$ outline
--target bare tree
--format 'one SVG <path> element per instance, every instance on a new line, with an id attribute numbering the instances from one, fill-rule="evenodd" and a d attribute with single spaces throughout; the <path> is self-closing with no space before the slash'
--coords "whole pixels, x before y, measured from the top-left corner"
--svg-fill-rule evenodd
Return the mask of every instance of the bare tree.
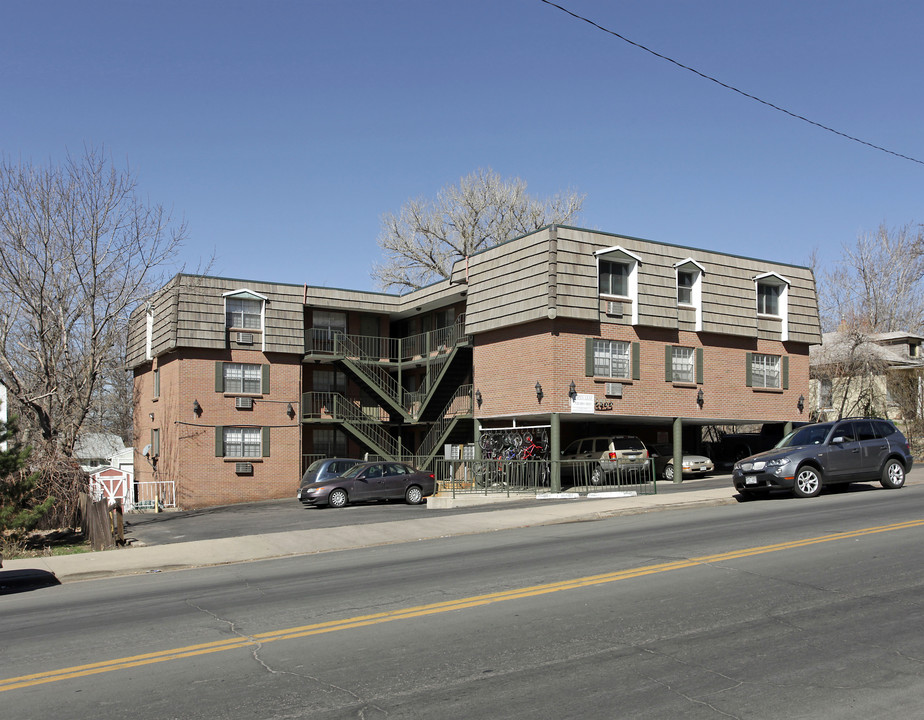
<path id="1" fill-rule="evenodd" d="M 835 417 L 825 417 L 829 420 L 852 416 L 886 416 L 888 359 L 885 349 L 879 345 L 864 331 L 854 328 L 824 335 L 822 345 L 811 348 L 811 376 L 828 387 L 830 406 Z"/>
<path id="2" fill-rule="evenodd" d="M 385 257 L 384 263 L 374 265 L 372 276 L 383 289 L 415 289 L 442 278 L 448 278 L 455 262 L 481 250 L 552 224 L 567 224 L 575 221 L 583 207 L 584 196 L 569 190 L 542 201 L 527 194 L 525 182 L 518 178 L 504 180 L 491 169 L 477 171 L 461 179 L 459 184 L 440 189 L 435 200 L 421 198 L 408 201 L 397 214 L 383 215 L 378 243 Z"/>
<path id="3" fill-rule="evenodd" d="M 869 332 L 924 331 L 924 234 L 920 226 L 909 225 L 892 230 L 881 224 L 876 232 L 861 234 L 854 244 L 843 247 L 843 258 L 829 270 L 821 273 L 819 280 L 819 305 L 823 329 L 827 331 L 850 330 Z"/>
<path id="4" fill-rule="evenodd" d="M 145 204 L 137 195 L 136 180 L 129 170 L 117 170 L 99 149 L 90 148 L 80 157 L 69 156 L 61 166 L 36 166 L 3 158 L 0 162 L 0 287 L 5 301 L 0 306 L 0 378 L 6 385 L 27 429 L 43 441 L 54 444 L 67 455 L 71 453 L 75 439 L 90 410 L 106 369 L 122 364 L 126 319 L 132 307 L 162 282 L 161 269 L 174 258 L 186 234 L 184 223 L 175 224 L 162 206 Z"/>

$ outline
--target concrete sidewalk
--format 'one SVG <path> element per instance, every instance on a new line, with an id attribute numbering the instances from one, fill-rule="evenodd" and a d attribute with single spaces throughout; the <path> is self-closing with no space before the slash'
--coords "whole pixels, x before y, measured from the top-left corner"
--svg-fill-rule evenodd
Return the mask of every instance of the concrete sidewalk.
<path id="1" fill-rule="evenodd" d="M 498 509 L 484 512 L 320 529 L 311 529 L 154 546 L 128 547 L 101 552 L 51 557 L 5 560 L 0 573 L 0 594 L 15 586 L 38 585 L 242 562 L 401 543 L 535 526 L 592 520 L 669 508 L 737 503 L 733 487 L 725 487 L 700 490 L 684 487 L 682 491 L 627 497 L 584 497 L 566 502 L 549 502 L 537 499 L 527 507 L 503 508 L 506 497 L 474 496 L 454 499 L 459 503 L 493 502 Z M 430 500 L 436 507 L 447 499 L 438 497 Z"/>

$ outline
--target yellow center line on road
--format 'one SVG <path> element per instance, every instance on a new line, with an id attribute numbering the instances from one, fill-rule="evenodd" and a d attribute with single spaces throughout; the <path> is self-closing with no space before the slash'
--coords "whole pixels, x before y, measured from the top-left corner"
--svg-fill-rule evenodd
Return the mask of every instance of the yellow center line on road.
<path id="1" fill-rule="evenodd" d="M 512 600 L 583 588 L 665 572 L 825 543 L 856 538 L 886 532 L 893 532 L 924 526 L 924 519 L 873 527 L 763 546 L 735 550 L 722 553 L 560 581 L 378 613 L 319 623 L 149 653 L 0 680 L 0 692 L 130 668 L 241 648 L 257 646 L 282 640 L 288 640 L 400 620 L 405 620 Z"/>

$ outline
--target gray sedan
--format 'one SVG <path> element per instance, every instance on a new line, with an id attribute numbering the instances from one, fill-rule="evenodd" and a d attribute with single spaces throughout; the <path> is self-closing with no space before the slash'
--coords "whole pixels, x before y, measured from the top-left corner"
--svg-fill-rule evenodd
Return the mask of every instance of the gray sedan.
<path id="1" fill-rule="evenodd" d="M 298 499 L 305 504 L 341 507 L 351 503 L 379 500 L 403 499 L 409 504 L 418 504 L 435 493 L 436 485 L 433 473 L 421 471 L 405 463 L 385 461 L 359 464 L 352 467 L 340 476 L 309 484 L 299 489 Z"/>

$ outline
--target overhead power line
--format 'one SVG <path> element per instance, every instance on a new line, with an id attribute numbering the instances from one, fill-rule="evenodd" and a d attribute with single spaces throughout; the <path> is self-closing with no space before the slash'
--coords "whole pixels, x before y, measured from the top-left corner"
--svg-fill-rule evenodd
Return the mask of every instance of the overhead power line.
<path id="1" fill-rule="evenodd" d="M 840 131 L 774 104 L 717 79 L 632 40 L 560 5 L 549 0 L 539 0 L 544 3 L 558 9 L 576 19 L 587 23 L 595 28 L 615 37 L 633 46 L 718 85 L 794 118 L 849 140 L 905 160 L 924 165 L 924 161 L 888 149 Z"/>

